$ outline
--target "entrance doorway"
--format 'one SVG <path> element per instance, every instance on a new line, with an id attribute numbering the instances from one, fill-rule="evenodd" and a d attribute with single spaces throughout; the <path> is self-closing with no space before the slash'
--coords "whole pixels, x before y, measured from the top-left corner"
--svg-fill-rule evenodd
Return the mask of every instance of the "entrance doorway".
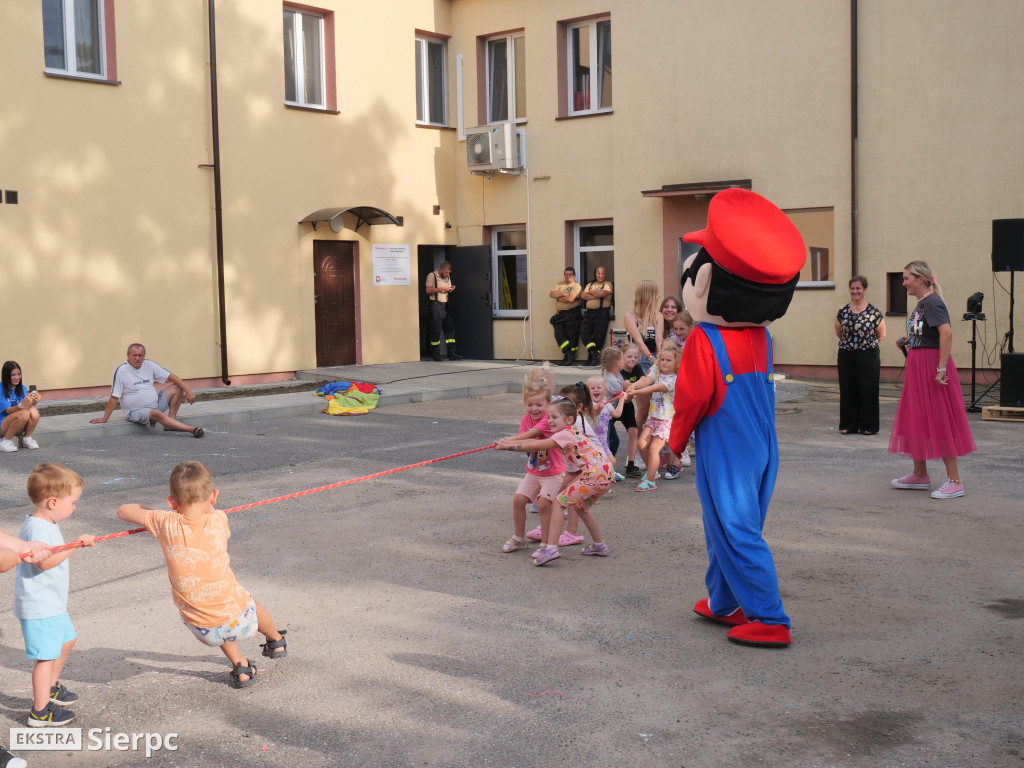
<path id="1" fill-rule="evenodd" d="M 313 255 L 314 261 L 314 290 L 316 353 L 316 367 L 357 364 L 357 322 L 355 282 L 356 264 L 355 244 L 350 241 L 314 241 Z"/>
<path id="2" fill-rule="evenodd" d="M 452 281 L 457 289 L 450 295 L 449 308 L 453 315 L 457 351 L 465 358 L 483 360 L 493 359 L 493 316 L 491 288 L 491 250 L 489 246 L 456 247 L 419 245 L 417 257 L 420 280 L 419 293 L 421 358 L 430 358 L 431 352 L 429 344 L 430 308 L 424 287 L 427 275 L 446 260 L 452 263 Z M 441 353 L 446 356 L 447 350 L 442 340 Z"/>

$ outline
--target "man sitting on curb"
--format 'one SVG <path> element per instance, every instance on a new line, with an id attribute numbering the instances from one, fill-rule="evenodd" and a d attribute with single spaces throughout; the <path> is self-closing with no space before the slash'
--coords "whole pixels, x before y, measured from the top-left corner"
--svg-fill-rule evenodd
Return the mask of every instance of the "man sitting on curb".
<path id="1" fill-rule="evenodd" d="M 203 438 L 204 430 L 200 427 L 192 427 L 175 419 L 183 397 L 188 404 L 196 402 L 195 394 L 178 376 L 146 358 L 146 350 L 142 344 L 135 343 L 128 346 L 126 363 L 122 363 L 115 369 L 110 396 L 102 417 L 91 419 L 89 423 L 106 423 L 120 400 L 127 421 L 139 424 L 152 429 L 156 423 L 162 424 L 165 430 L 189 432 L 196 438 Z M 158 392 L 153 383 L 170 382 L 165 388 Z"/>

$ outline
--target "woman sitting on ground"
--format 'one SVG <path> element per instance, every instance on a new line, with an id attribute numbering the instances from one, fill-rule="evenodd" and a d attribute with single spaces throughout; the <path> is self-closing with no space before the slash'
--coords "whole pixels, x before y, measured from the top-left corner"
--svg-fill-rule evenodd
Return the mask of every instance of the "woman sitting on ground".
<path id="1" fill-rule="evenodd" d="M 13 452 L 19 450 L 15 441 L 20 435 L 22 446 L 30 450 L 40 448 L 32 436 L 40 418 L 40 414 L 36 406 L 41 398 L 37 391 L 28 392 L 22 381 L 22 373 L 19 363 L 12 361 L 8 361 L 3 364 L 0 391 L 0 451 Z"/>

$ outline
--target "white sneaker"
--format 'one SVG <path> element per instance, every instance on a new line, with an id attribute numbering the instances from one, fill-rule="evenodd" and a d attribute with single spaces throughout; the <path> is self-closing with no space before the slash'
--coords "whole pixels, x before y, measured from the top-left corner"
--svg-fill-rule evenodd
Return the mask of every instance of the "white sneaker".
<path id="1" fill-rule="evenodd" d="M 7 452 L 16 452 L 18 449 L 17 445 L 9 439 L 5 438 L 0 439 L 0 451 Z"/>
<path id="2" fill-rule="evenodd" d="M 688 452 L 684 450 L 681 456 L 680 466 L 687 467 L 691 466 L 691 460 Z"/>
<path id="3" fill-rule="evenodd" d="M 40 447 L 36 440 L 29 436 L 25 436 L 21 438 L 21 443 L 22 447 L 30 450 L 34 450 Z"/>

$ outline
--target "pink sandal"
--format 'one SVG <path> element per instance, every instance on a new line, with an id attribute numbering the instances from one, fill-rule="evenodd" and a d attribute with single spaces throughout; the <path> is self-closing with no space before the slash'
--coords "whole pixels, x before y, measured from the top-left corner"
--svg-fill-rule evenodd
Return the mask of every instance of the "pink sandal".
<path id="1" fill-rule="evenodd" d="M 526 546 L 526 537 L 521 538 L 516 536 L 515 535 L 502 545 L 501 551 L 505 553 L 510 553 Z"/>
<path id="2" fill-rule="evenodd" d="M 581 544 L 585 538 L 581 535 L 577 534 L 573 534 L 566 530 L 560 536 L 558 542 L 559 547 L 569 546 Z"/>

